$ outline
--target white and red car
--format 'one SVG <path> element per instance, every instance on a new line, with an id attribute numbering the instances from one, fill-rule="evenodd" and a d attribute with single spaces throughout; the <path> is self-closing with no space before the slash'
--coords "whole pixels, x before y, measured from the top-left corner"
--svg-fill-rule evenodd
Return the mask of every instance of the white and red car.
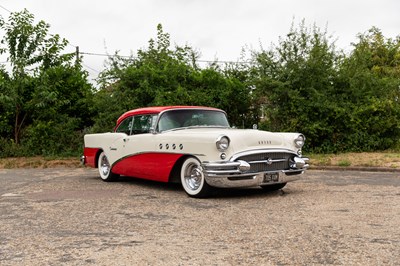
<path id="1" fill-rule="evenodd" d="M 84 138 L 85 145 L 84 154 L 81 159 L 83 163 L 89 166 L 98 168 L 100 176 L 104 181 L 111 181 L 122 175 L 164 182 L 181 182 L 186 193 L 193 197 L 206 197 L 213 187 L 225 188 L 234 187 L 249 187 L 260 186 L 268 190 L 275 190 L 283 188 L 287 182 L 297 180 L 308 167 L 308 158 L 303 158 L 301 152 L 305 139 L 304 135 L 297 133 L 275 133 L 253 129 L 236 129 L 230 127 L 225 112 L 219 109 L 207 107 L 185 106 L 169 106 L 165 107 L 151 107 L 132 110 L 125 113 L 118 119 L 113 133 L 87 134 Z"/>

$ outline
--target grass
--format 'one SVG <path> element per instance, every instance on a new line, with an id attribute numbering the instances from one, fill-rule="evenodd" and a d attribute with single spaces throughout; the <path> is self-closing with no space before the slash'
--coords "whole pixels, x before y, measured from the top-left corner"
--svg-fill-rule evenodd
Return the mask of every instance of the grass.
<path id="1" fill-rule="evenodd" d="M 68 167 L 72 168 L 76 167 L 80 167 L 80 163 L 79 158 L 73 157 L 48 157 L 36 156 L 34 157 L 28 157 L 6 158 L 0 158 L 0 168 L 6 169 L 17 168 L 42 168 L 63 167 Z"/>
<path id="2" fill-rule="evenodd" d="M 346 159 L 342 160 L 341 159 L 338 163 L 338 166 L 345 167 L 351 166 L 352 164 L 352 162 Z"/>
<path id="3" fill-rule="evenodd" d="M 383 152 L 369 152 L 353 153 L 331 154 L 312 154 L 304 155 L 310 157 L 310 166 L 334 166 L 347 167 L 351 166 L 358 167 L 379 167 L 400 168 L 400 152 L 388 151 Z"/>
<path id="4" fill-rule="evenodd" d="M 385 151 L 383 152 L 369 152 L 353 153 L 331 154 L 305 154 L 304 156 L 310 158 L 310 163 L 311 167 L 319 166 L 360 167 L 375 167 L 400 168 L 400 152 L 390 151 Z M 64 167 L 76 168 L 80 167 L 80 162 L 78 157 L 43 157 L 38 156 L 34 157 L 3 158 L 0 158 L 0 169 L 19 168 L 41 168 Z"/>

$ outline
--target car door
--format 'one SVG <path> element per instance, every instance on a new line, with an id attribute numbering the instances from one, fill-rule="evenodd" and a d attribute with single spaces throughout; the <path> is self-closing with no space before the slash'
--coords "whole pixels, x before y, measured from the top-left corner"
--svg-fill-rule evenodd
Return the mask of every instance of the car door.
<path id="1" fill-rule="evenodd" d="M 157 162 L 153 155 L 154 154 L 158 136 L 151 133 L 157 120 L 157 115 L 137 115 L 132 117 L 132 120 L 127 124 L 131 123 L 127 132 L 127 136 L 115 142 L 115 147 L 120 155 L 120 158 L 113 167 L 113 172 L 123 175 L 139 177 L 149 179 L 154 179 L 153 169 L 157 168 Z M 121 130 L 125 130 L 122 127 Z"/>

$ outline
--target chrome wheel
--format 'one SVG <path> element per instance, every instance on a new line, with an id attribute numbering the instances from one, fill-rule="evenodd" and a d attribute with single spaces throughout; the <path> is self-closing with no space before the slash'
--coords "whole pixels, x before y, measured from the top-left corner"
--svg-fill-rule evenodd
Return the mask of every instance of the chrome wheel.
<path id="1" fill-rule="evenodd" d="M 98 160 L 98 168 L 100 176 L 101 177 L 103 181 L 111 181 L 115 180 L 118 176 L 118 175 L 112 173 L 111 170 L 111 166 L 107 157 L 104 152 L 102 152 L 99 157 Z"/>
<path id="2" fill-rule="evenodd" d="M 184 189 L 187 194 L 192 197 L 204 197 L 208 195 L 211 189 L 209 185 L 206 183 L 205 179 L 200 163 L 197 159 L 190 157 L 185 160 L 182 166 L 181 173 L 181 182 Z"/>
<path id="3" fill-rule="evenodd" d="M 193 163 L 192 163 L 188 165 L 185 170 L 184 179 L 187 187 L 191 189 L 192 190 L 197 190 L 200 186 L 202 182 L 203 177 L 202 174 L 201 169 L 199 169 L 197 165 Z"/>
<path id="4" fill-rule="evenodd" d="M 104 156 L 101 158 L 101 162 L 100 171 L 102 171 L 102 175 L 107 176 L 108 176 L 110 169 L 110 165 L 108 160 L 106 156 Z"/>

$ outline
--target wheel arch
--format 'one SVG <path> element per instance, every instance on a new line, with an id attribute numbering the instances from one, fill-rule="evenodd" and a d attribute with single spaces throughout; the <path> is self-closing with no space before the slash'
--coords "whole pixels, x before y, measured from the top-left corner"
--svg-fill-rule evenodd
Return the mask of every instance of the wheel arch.
<path id="1" fill-rule="evenodd" d="M 170 173 L 169 177 L 168 182 L 173 183 L 181 183 L 180 175 L 181 169 L 183 164 L 186 159 L 192 157 L 200 161 L 196 156 L 187 154 L 180 157 L 175 163 Z"/>
<path id="2" fill-rule="evenodd" d="M 98 160 L 100 155 L 103 151 L 103 149 L 98 149 L 97 153 L 96 151 L 95 160 L 95 168 L 98 168 Z"/>

